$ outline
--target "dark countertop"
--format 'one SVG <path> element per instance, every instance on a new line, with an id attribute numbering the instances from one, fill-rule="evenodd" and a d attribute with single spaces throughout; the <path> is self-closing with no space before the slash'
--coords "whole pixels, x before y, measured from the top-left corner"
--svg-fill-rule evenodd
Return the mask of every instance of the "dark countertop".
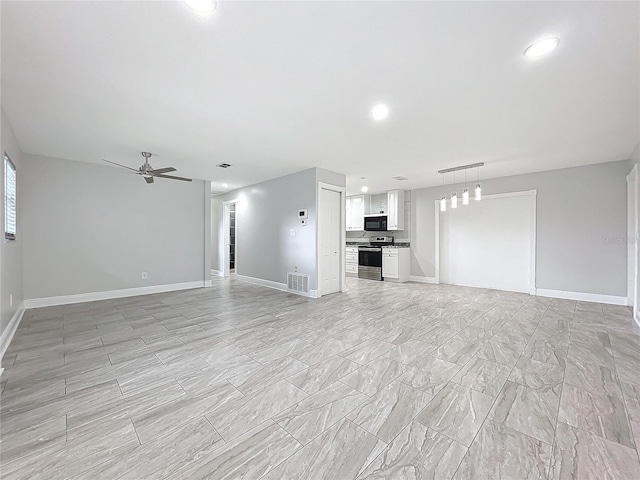
<path id="1" fill-rule="evenodd" d="M 385 246 L 383 247 L 386 248 L 410 248 L 410 243 L 404 242 L 398 242 L 393 245 Z M 366 246 L 371 245 L 367 242 L 353 242 L 347 241 L 346 244 L 348 246 L 359 246 L 361 245 Z"/>

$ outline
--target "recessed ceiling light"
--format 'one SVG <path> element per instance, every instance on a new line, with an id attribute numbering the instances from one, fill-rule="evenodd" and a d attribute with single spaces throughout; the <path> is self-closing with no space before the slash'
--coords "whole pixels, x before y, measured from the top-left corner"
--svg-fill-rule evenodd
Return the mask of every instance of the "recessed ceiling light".
<path id="1" fill-rule="evenodd" d="M 363 186 L 361 189 L 361 192 L 366 193 L 368 191 L 368 187 L 367 186 Z"/>
<path id="2" fill-rule="evenodd" d="M 525 56 L 533 58 L 538 58 L 543 56 L 549 53 L 556 48 L 559 42 L 558 38 L 550 37 L 552 38 L 543 38 L 536 41 L 527 48 L 524 52 Z"/>
<path id="3" fill-rule="evenodd" d="M 228 184 L 227 183 L 223 183 L 222 186 L 224 188 L 228 188 Z"/>
<path id="4" fill-rule="evenodd" d="M 371 114 L 374 120 L 379 121 L 383 120 L 387 118 L 389 114 L 389 109 L 386 105 L 382 104 L 378 104 L 373 107 L 371 111 Z"/>
<path id="5" fill-rule="evenodd" d="M 185 0 L 185 2 L 189 8 L 191 8 L 196 14 L 201 15 L 211 15 L 215 12 L 216 8 L 216 0 Z"/>

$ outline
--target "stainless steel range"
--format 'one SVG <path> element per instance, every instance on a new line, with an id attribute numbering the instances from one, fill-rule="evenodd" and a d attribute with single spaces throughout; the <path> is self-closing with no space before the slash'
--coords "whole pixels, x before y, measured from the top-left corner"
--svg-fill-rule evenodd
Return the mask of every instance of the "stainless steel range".
<path id="1" fill-rule="evenodd" d="M 382 280 L 382 246 L 394 245 L 394 237 L 391 236 L 387 237 L 371 237 L 369 246 L 358 246 L 358 277 L 375 280 Z"/>

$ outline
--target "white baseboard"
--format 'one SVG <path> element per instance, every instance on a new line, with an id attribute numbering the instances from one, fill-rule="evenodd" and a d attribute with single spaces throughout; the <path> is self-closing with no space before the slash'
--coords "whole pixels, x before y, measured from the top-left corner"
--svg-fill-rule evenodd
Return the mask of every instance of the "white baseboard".
<path id="1" fill-rule="evenodd" d="M 548 297 L 580 301 L 600 303 L 616 305 L 627 305 L 627 296 L 618 296 L 577 292 L 562 291 L 547 289 L 541 289 L 539 288 L 534 291 L 537 296 Z"/>
<path id="2" fill-rule="evenodd" d="M 244 282 L 278 290 L 311 298 L 318 298 L 318 290 L 310 290 L 309 295 L 301 292 L 288 291 L 286 283 L 281 283 L 263 279 L 237 274 L 235 276 L 237 280 Z"/>
<path id="3" fill-rule="evenodd" d="M 638 311 L 634 308 L 634 312 L 633 317 L 637 325 L 640 327 L 640 312 Z"/>
<path id="4" fill-rule="evenodd" d="M 412 275 L 409 278 L 410 281 L 415 282 L 422 283 L 437 284 L 435 277 L 418 276 Z"/>
<path id="5" fill-rule="evenodd" d="M 245 276 L 245 275 L 236 274 L 236 279 L 243 282 L 263 286 L 265 287 L 283 291 L 288 291 L 286 283 L 281 283 L 258 278 L 254 277 Z"/>
<path id="6" fill-rule="evenodd" d="M 14 314 L 11 319 L 7 326 L 0 336 L 0 359 L 3 357 L 17 329 L 22 318 L 25 310 L 25 302 L 22 302 L 19 307 Z"/>
<path id="7" fill-rule="evenodd" d="M 24 304 L 27 309 L 87 302 L 151 294 L 206 287 L 206 281 L 193 281 L 193 282 L 159 285 L 107 291 L 51 297 L 31 299 L 25 300 Z"/>
<path id="8" fill-rule="evenodd" d="M 211 269 L 210 272 L 211 275 L 214 276 L 218 276 L 222 277 L 223 276 L 223 272 L 219 271 L 220 270 Z"/>

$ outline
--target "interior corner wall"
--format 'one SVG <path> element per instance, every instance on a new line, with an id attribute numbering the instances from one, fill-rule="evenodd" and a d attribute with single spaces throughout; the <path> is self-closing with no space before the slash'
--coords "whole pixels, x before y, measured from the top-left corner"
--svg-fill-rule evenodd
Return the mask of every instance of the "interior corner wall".
<path id="1" fill-rule="evenodd" d="M 24 155 L 21 175 L 22 231 L 24 238 L 24 287 L 27 300 L 144 287 L 179 284 L 209 280 L 206 247 L 210 218 L 207 208 L 211 192 L 204 181 L 185 182 L 156 180 L 154 184 L 146 184 L 142 178 L 115 167 L 38 156 Z M 148 272 L 148 279 L 142 279 L 142 272 Z"/>
<path id="2" fill-rule="evenodd" d="M 217 214 L 212 213 L 212 218 L 218 218 L 218 238 L 222 240 L 223 216 L 223 202 L 236 200 L 236 275 L 285 285 L 287 272 L 296 271 L 310 276 L 310 290 L 317 290 L 316 188 L 317 184 L 317 169 L 312 168 L 303 171 L 246 187 L 218 196 Z M 308 209 L 307 226 L 301 226 L 296 213 L 301 209 Z M 222 243 L 219 239 L 219 261 L 217 270 L 222 271 Z M 293 229 L 295 236 L 289 234 Z"/>
<path id="3" fill-rule="evenodd" d="M 221 230 L 222 220 L 222 202 L 218 194 L 211 197 L 211 253 L 210 262 L 211 260 L 210 268 L 220 273 L 222 272 L 221 263 L 221 254 L 220 250 L 223 244 L 222 229 Z"/>
<path id="4" fill-rule="evenodd" d="M 320 168 L 316 168 L 316 177 L 318 182 L 320 182 L 340 187 L 346 187 L 346 175 Z"/>
<path id="5" fill-rule="evenodd" d="M 1 306 L 0 333 L 3 332 L 20 307 L 24 299 L 23 290 L 23 247 L 25 232 L 23 227 L 24 215 L 23 203 L 25 182 L 23 167 L 23 155 L 4 110 L 2 108 L 0 121 L 1 131 L 0 141 L 2 152 L 8 155 L 16 167 L 17 179 L 17 226 L 16 239 L 9 241 L 2 238 L 0 245 L 1 268 L 0 283 L 0 302 Z M 2 201 L 2 206 L 0 216 L 0 221 L 4 229 L 5 219 L 4 163 L 0 168 L 1 174 L 0 190 Z M 12 296 L 12 305 L 10 305 L 10 296 Z"/>
<path id="6" fill-rule="evenodd" d="M 631 169 L 631 160 L 614 162 L 493 179 L 481 180 L 484 195 L 537 189 L 537 201 L 536 288 L 541 289 L 627 297 L 627 249 L 626 245 L 627 225 L 627 203 L 626 176 Z M 451 186 L 416 189 L 411 192 L 412 203 L 411 218 L 412 223 L 411 240 L 412 251 L 411 276 L 435 277 L 435 200 L 450 192 Z"/>

